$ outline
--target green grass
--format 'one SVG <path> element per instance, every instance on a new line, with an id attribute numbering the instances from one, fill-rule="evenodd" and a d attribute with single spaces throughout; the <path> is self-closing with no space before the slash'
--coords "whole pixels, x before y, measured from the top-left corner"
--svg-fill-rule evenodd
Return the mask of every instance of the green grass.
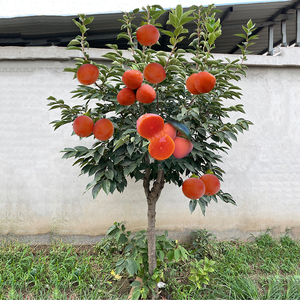
<path id="1" fill-rule="evenodd" d="M 218 242 L 211 234 L 204 230 L 193 232 L 191 244 L 185 246 L 190 254 L 190 260 L 173 264 L 164 270 L 164 277 L 167 287 L 161 292 L 165 297 L 173 300 L 202 299 L 226 299 L 293 300 L 300 299 L 300 242 L 293 240 L 287 233 L 278 239 L 274 239 L 268 231 L 257 237 L 252 237 L 252 241 L 245 242 L 239 241 Z M 113 240 L 108 239 L 97 245 L 83 245 L 79 246 L 58 242 L 48 245 L 40 245 L 32 246 L 14 241 L 0 243 L 0 299 L 121 299 L 126 299 L 130 289 L 130 282 L 134 279 L 125 274 L 121 274 L 122 278 L 117 280 L 110 272 L 115 269 L 114 263 L 120 259 L 122 248 L 115 244 Z M 190 261 L 194 259 L 200 259 L 204 256 L 215 261 L 214 272 L 209 275 L 210 282 L 199 291 L 188 278 L 190 274 Z"/>

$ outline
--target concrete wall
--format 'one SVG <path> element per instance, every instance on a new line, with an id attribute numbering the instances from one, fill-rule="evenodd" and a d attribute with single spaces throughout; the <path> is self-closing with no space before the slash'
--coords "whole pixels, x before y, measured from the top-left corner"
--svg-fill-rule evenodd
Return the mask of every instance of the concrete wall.
<path id="1" fill-rule="evenodd" d="M 70 91 L 76 87 L 77 81 L 72 79 L 72 74 L 62 72 L 63 68 L 74 65 L 72 59 L 79 53 L 56 47 L 34 48 L 2 47 L 0 51 L 0 85 L 1 89 L 0 112 L 0 235 L 5 236 L 16 236 L 27 242 L 49 242 L 53 236 L 62 236 L 65 240 L 78 242 L 97 242 L 115 221 L 124 221 L 127 228 L 133 231 L 146 229 L 146 203 L 141 183 L 130 182 L 128 188 L 121 194 L 117 193 L 107 196 L 101 192 L 94 201 L 90 192 L 84 193 L 86 184 L 93 179 L 83 176 L 78 177 L 80 169 L 72 166 L 73 160 L 62 160 L 60 150 L 80 144 L 91 145 L 92 139 L 79 142 L 77 136 L 70 136 L 71 126 L 65 126 L 54 132 L 49 123 L 60 116 L 58 111 L 48 111 L 46 98 L 51 95 L 72 102 Z M 220 240 L 235 238 L 247 239 L 251 233 L 256 234 L 269 228 L 273 229 L 276 235 L 290 228 L 295 237 L 300 237 L 300 193 L 299 183 L 300 161 L 299 155 L 300 141 L 300 81 L 300 49 L 295 48 L 282 49 L 281 56 L 272 57 L 260 56 L 249 57 L 248 63 L 249 69 L 247 75 L 240 83 L 244 95 L 242 101 L 248 114 L 244 116 L 255 124 L 248 133 L 241 135 L 228 156 L 224 158 L 223 168 L 227 171 L 222 189 L 232 194 L 237 202 L 238 206 L 222 203 L 212 203 L 207 210 L 206 217 L 202 217 L 199 206 L 191 216 L 188 206 L 189 200 L 182 195 L 180 188 L 172 186 L 166 186 L 157 205 L 157 229 L 163 231 L 167 229 L 175 238 L 186 239 L 192 229 L 206 228 L 216 234 Z M 91 49 L 90 54 L 92 59 L 101 57 L 105 50 Z M 217 59 L 225 55 L 216 55 Z M 233 59 L 237 56 L 227 55 Z"/>

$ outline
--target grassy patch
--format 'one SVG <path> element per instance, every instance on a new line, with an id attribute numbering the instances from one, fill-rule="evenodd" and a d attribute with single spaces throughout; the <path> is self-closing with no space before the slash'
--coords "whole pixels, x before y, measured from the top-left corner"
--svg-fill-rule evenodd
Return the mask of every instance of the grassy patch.
<path id="1" fill-rule="evenodd" d="M 167 285 L 161 292 L 161 296 L 175 300 L 194 299 L 280 299 L 293 300 L 300 299 L 300 266 L 299 262 L 300 244 L 287 234 L 276 240 L 267 232 L 253 238 L 251 242 L 234 241 L 218 242 L 207 230 L 199 230 L 192 233 L 192 242 L 185 246 L 190 255 L 189 261 L 181 262 L 172 262 L 164 271 L 164 281 Z M 1 242 L 0 247 L 0 299 L 126 299 L 130 289 L 130 284 L 134 279 L 123 272 L 118 276 L 113 272 L 116 262 L 121 258 L 124 245 L 120 246 L 111 239 L 107 239 L 96 245 L 85 245 L 77 246 L 60 242 L 49 245 L 40 245 L 32 246 L 16 242 Z M 191 279 L 191 268 L 196 265 L 200 268 L 206 269 L 198 262 L 205 257 L 215 262 L 213 266 L 214 271 L 208 274 L 208 285 L 205 279 L 201 284 L 201 289 Z"/>

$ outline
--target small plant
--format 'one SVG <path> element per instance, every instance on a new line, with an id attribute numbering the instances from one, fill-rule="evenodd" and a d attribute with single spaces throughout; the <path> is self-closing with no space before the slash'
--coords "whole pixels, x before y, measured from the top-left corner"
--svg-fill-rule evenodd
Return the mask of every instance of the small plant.
<path id="1" fill-rule="evenodd" d="M 192 252 L 195 258 L 199 260 L 205 257 L 212 258 L 212 250 L 216 252 L 216 245 L 215 241 L 216 237 L 206 229 L 196 230 L 191 232 L 192 240 L 191 244 L 192 250 Z"/>
<path id="2" fill-rule="evenodd" d="M 263 233 L 256 237 L 255 238 L 255 242 L 258 246 L 259 247 L 264 248 L 272 246 L 274 246 L 276 243 L 274 239 L 271 235 L 271 229 L 267 229 L 266 232 Z"/>
<path id="3" fill-rule="evenodd" d="M 260 300 L 259 294 L 258 287 L 257 283 L 255 281 L 248 277 L 241 276 L 231 277 L 227 276 L 222 279 L 221 280 L 221 288 L 218 293 L 216 293 L 217 298 L 225 299 L 254 300 Z"/>
<path id="4" fill-rule="evenodd" d="M 164 269 L 165 269 L 174 262 L 178 262 L 181 260 L 186 260 L 188 257 L 188 253 L 186 249 L 173 240 L 168 240 L 168 232 L 166 231 L 164 235 L 156 236 L 156 245 L 157 267 L 154 271 L 153 275 L 149 277 L 148 250 L 148 244 L 146 231 L 138 231 L 133 237 L 131 231 L 126 231 L 126 228 L 124 224 L 117 222 L 107 230 L 107 236 L 110 237 L 115 238 L 116 242 L 122 246 L 124 250 L 122 257 L 116 263 L 116 267 L 115 274 L 120 274 L 125 270 L 131 276 L 141 278 L 142 282 L 136 279 L 131 285 L 134 289 L 131 298 L 133 300 L 141 298 L 146 299 L 149 292 L 154 292 L 156 286 L 159 281 L 164 279 Z"/>
<path id="5" fill-rule="evenodd" d="M 203 285 L 208 285 L 209 283 L 209 273 L 210 273 L 214 272 L 214 268 L 212 267 L 215 263 L 215 261 L 211 260 L 209 260 L 206 256 L 205 258 L 199 261 L 196 260 L 190 263 L 191 267 L 190 274 L 191 272 L 191 276 L 189 276 L 189 280 L 193 282 L 193 283 L 199 290 L 201 289 Z"/>

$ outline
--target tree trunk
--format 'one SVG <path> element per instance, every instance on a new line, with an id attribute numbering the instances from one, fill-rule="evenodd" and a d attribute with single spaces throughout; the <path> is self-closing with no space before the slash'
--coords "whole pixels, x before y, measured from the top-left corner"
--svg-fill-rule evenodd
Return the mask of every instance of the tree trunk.
<path id="1" fill-rule="evenodd" d="M 164 172 L 162 169 L 158 171 L 156 179 L 151 190 L 150 189 L 150 174 L 151 170 L 147 168 L 144 178 L 143 184 L 145 192 L 147 198 L 148 210 L 147 217 L 148 215 L 148 254 L 149 274 L 152 275 L 154 271 L 157 266 L 156 253 L 156 244 L 155 229 L 156 203 L 160 196 L 162 190 L 164 186 Z M 154 295 L 151 299 L 155 299 Z M 157 292 L 157 287 L 156 290 Z"/>

